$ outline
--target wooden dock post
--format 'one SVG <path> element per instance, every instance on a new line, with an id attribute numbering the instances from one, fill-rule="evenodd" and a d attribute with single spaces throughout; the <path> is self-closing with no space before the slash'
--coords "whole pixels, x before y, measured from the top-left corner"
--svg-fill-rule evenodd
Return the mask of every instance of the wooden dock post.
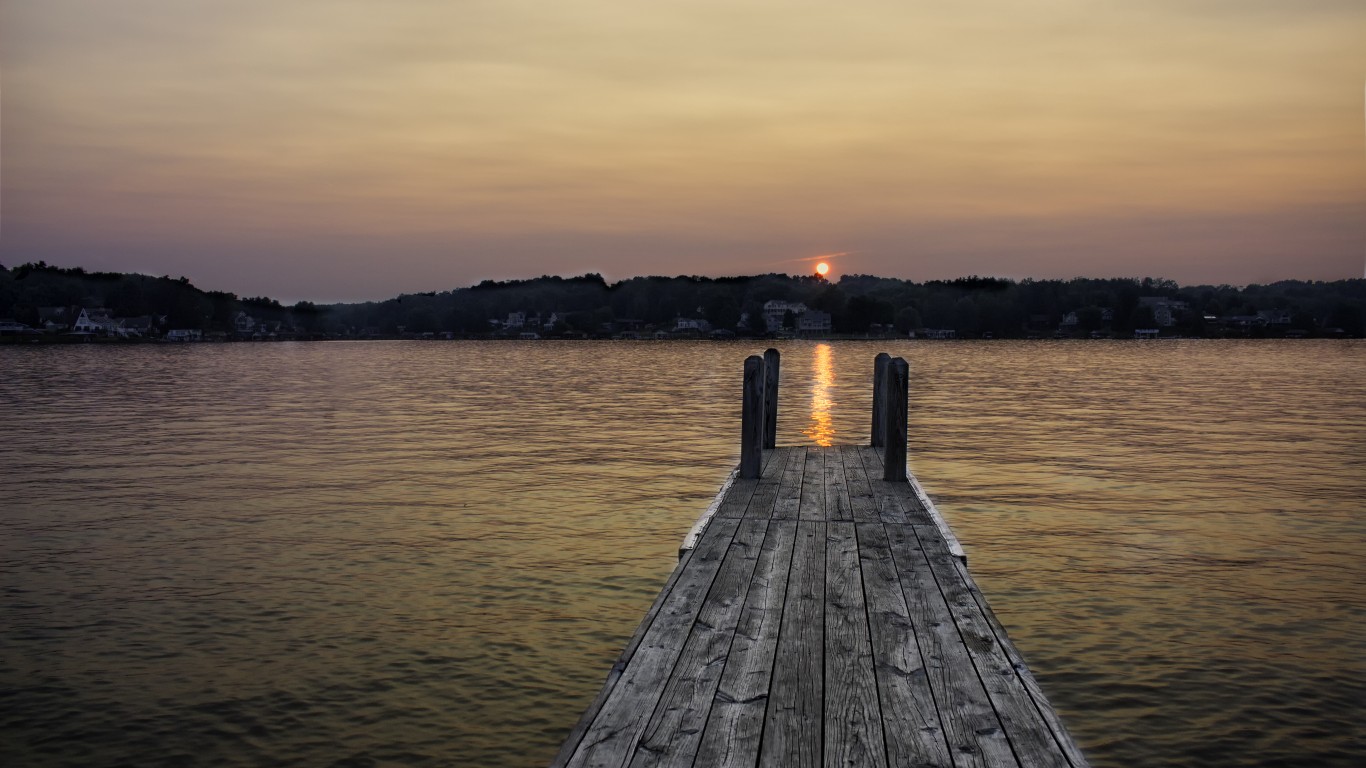
<path id="1" fill-rule="evenodd" d="M 885 411 L 884 480 L 906 482 L 907 478 L 906 460 L 907 456 L 908 389 L 909 371 L 908 363 L 898 356 L 889 362 L 885 379 Z"/>
<path id="2" fill-rule="evenodd" d="M 776 447 L 776 435 L 778 404 L 778 396 L 780 361 L 780 353 L 775 348 L 770 348 L 765 351 L 763 358 L 765 367 L 764 388 L 764 429 L 763 448 L 771 449 Z"/>
<path id="3" fill-rule="evenodd" d="M 885 391 L 887 371 L 891 358 L 889 354 L 884 352 L 877 354 L 874 360 L 872 412 L 872 424 L 870 444 L 874 447 L 882 447 L 885 441 L 886 395 Z"/>
<path id="4" fill-rule="evenodd" d="M 746 359 L 744 365 L 742 419 L 742 438 L 739 479 L 756 479 L 760 476 L 764 435 L 764 424 L 763 413 L 764 405 L 765 363 L 763 358 L 757 355 L 752 355 Z"/>

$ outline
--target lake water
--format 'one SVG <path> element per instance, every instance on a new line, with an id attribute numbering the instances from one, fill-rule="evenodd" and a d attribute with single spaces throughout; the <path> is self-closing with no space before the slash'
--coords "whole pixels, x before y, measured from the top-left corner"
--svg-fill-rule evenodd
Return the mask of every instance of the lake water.
<path id="1" fill-rule="evenodd" d="M 110 347 L 0 348 L 0 762 L 7 766 L 535 765 L 549 762 L 674 565 L 677 546 L 737 458 L 741 361 L 763 345 L 740 343 L 379 342 Z M 784 342 L 780 444 L 866 441 L 872 355 L 885 350 L 911 361 L 911 466 L 967 548 L 974 576 L 1083 748 L 1097 766 L 1360 766 L 1366 750 L 1366 342 Z"/>

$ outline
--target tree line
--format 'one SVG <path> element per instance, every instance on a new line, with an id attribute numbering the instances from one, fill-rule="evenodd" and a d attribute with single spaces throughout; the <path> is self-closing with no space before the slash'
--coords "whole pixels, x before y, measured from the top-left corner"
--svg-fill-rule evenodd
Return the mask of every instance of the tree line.
<path id="1" fill-rule="evenodd" d="M 229 292 L 200 290 L 187 279 L 59 268 L 40 262 L 0 270 L 0 317 L 37 326 L 40 308 L 59 305 L 101 307 L 118 316 L 164 316 L 166 327 L 230 333 L 239 314 L 279 324 L 304 337 L 398 336 L 431 333 L 477 336 L 504 334 L 503 323 L 513 312 L 560 322 L 545 334 L 606 335 L 622 327 L 669 330 L 680 317 L 704 320 L 713 328 L 760 335 L 769 331 L 762 320 L 767 301 L 791 301 L 830 314 L 834 334 L 903 334 L 926 329 L 951 329 L 960 338 L 1104 334 L 1124 337 L 1157 324 L 1152 301 L 1159 298 L 1175 308 L 1163 333 L 1191 336 L 1226 335 L 1366 335 L 1366 280 L 1289 281 L 1243 286 L 1180 285 L 1171 280 L 1148 278 L 1046 280 L 975 277 L 919 282 L 866 275 L 846 275 L 834 283 L 817 276 L 774 274 L 738 277 L 636 277 L 609 284 L 600 274 L 486 282 L 447 291 L 407 294 L 382 301 L 324 304 L 301 301 L 288 306 L 268 297 L 239 297 Z M 1229 325 L 1229 318 L 1251 318 L 1274 311 L 1277 321 Z"/>

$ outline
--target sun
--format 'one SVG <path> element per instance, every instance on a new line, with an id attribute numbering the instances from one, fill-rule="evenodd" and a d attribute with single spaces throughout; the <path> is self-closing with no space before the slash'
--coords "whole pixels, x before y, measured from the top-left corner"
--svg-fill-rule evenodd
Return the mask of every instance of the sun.
<path id="1" fill-rule="evenodd" d="M 821 262 L 816 265 L 815 270 L 817 274 L 823 277 L 828 274 L 830 267 L 828 263 L 824 262 Z"/>

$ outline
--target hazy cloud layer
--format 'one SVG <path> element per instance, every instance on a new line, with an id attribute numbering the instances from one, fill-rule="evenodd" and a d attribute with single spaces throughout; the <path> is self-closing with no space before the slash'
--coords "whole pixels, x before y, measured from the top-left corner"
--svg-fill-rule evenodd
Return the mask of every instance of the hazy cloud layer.
<path id="1" fill-rule="evenodd" d="M 3 262 L 31 260 L 188 275 L 207 287 L 301 298 L 362 298 L 465 284 L 482 278 L 577 272 L 730 274 L 792 268 L 789 259 L 847 250 L 836 269 L 923 278 L 978 272 L 1016 276 L 1147 275 L 1216 282 L 1361 276 L 1366 252 L 1366 152 L 1363 141 L 1366 6 L 1353 2 L 1028 2 L 958 3 L 844 2 L 429 2 L 146 0 L 16 0 L 0 7 L 3 72 Z"/>

